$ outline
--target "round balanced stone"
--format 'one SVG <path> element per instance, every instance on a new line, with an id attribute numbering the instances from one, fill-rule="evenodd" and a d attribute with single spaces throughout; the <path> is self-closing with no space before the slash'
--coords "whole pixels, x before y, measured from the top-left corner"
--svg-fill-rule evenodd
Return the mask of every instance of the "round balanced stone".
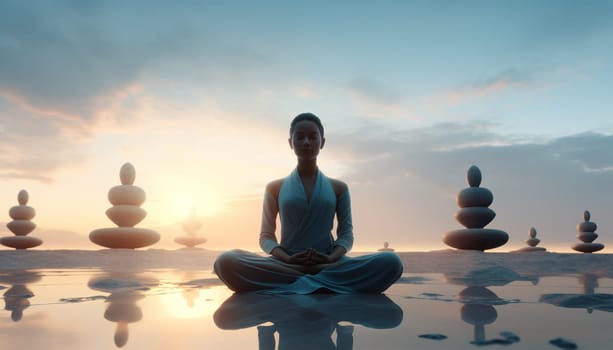
<path id="1" fill-rule="evenodd" d="M 176 243 L 183 245 L 189 248 L 193 248 L 196 246 L 207 242 L 207 238 L 194 236 L 180 236 L 182 237 L 177 237 L 174 239 Z"/>
<path id="2" fill-rule="evenodd" d="M 587 253 L 591 253 L 599 251 L 603 249 L 604 249 L 604 245 L 599 243 L 580 243 L 573 245 L 572 248 L 573 249 L 580 252 Z"/>
<path id="3" fill-rule="evenodd" d="M 139 223 L 146 217 L 147 213 L 145 210 L 139 207 L 130 205 L 116 205 L 106 210 L 106 216 L 118 226 L 123 227 L 132 227 Z"/>
<path id="4" fill-rule="evenodd" d="M 546 250 L 546 248 L 542 247 L 536 247 L 527 246 L 529 247 L 524 247 L 520 249 L 519 249 L 515 252 L 545 252 Z"/>
<path id="5" fill-rule="evenodd" d="M 13 206 L 9 211 L 9 215 L 12 219 L 17 220 L 29 220 L 33 219 L 35 215 L 35 209 L 26 205 L 19 205 L 17 206 Z"/>
<path id="6" fill-rule="evenodd" d="M 487 207 L 492 204 L 493 200 L 493 195 L 491 191 L 487 188 L 475 187 L 469 187 L 462 190 L 457 194 L 456 199 L 457 204 L 460 208 L 473 207 Z"/>
<path id="7" fill-rule="evenodd" d="M 545 252 L 546 250 L 547 249 L 543 247 L 539 247 L 533 246 L 535 247 L 527 246 L 529 247 L 524 247 L 520 249 L 519 249 L 515 252 Z"/>
<path id="8" fill-rule="evenodd" d="M 89 236 L 90 240 L 99 245 L 109 248 L 124 248 L 133 249 L 145 247 L 153 244 L 159 241 L 161 235 L 155 231 L 149 229 L 129 227 L 117 227 L 115 228 L 107 228 L 97 229 L 91 232 Z"/>
<path id="9" fill-rule="evenodd" d="M 486 207 L 468 207 L 466 208 L 462 208 L 457 211 L 455 215 L 456 220 L 466 228 L 483 228 L 493 220 L 496 215 L 494 211 Z"/>
<path id="10" fill-rule="evenodd" d="M 0 239 L 0 244 L 13 248 L 18 249 L 27 249 L 32 248 L 38 246 L 42 244 L 42 240 L 38 238 L 29 236 L 7 236 L 9 237 L 4 237 Z"/>
<path id="11" fill-rule="evenodd" d="M 108 193 L 108 199 L 111 204 L 116 205 L 126 205 L 139 206 L 143 204 L 146 199 L 146 195 L 143 189 L 137 186 L 131 185 L 118 185 L 111 188 Z"/>
<path id="12" fill-rule="evenodd" d="M 469 228 L 467 229 L 459 229 L 448 232 L 444 235 L 443 240 L 446 244 L 452 247 L 463 250 L 477 250 L 482 251 L 495 248 L 503 245 L 507 242 L 509 237 L 507 233 L 501 230 L 481 228 Z"/>
<path id="13" fill-rule="evenodd" d="M 18 236 L 25 236 L 32 232 L 36 227 L 36 225 L 34 222 L 27 220 L 14 220 L 6 224 L 7 228 L 13 233 Z"/>

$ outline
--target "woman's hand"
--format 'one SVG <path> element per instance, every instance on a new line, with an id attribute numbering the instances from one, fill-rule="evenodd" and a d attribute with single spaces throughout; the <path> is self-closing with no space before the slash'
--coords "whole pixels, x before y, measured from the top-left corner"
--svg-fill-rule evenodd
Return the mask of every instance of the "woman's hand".
<path id="1" fill-rule="evenodd" d="M 333 263 L 340 259 L 347 251 L 342 247 L 338 246 L 329 254 L 321 253 L 312 248 L 306 250 L 292 255 L 287 254 L 281 247 L 277 247 L 270 253 L 274 256 L 286 263 L 304 266 L 309 266 L 327 264 Z"/>
<path id="2" fill-rule="evenodd" d="M 345 255 L 347 251 L 344 247 L 340 246 L 336 246 L 330 254 L 324 254 L 316 252 L 316 254 L 314 258 L 317 262 L 317 264 L 327 264 L 334 263 L 340 259 L 341 257 Z"/>
<path id="3" fill-rule="evenodd" d="M 310 249 L 297 253 L 290 255 L 281 247 L 275 247 L 271 252 L 271 254 L 279 259 L 285 263 L 297 265 L 308 266 L 312 265 L 311 261 L 311 257 L 313 254 L 314 250 Z"/>
<path id="4" fill-rule="evenodd" d="M 288 256 L 288 259 L 284 262 L 291 264 L 303 265 L 307 266 L 308 265 L 312 265 L 311 260 L 312 262 L 312 257 L 313 253 L 311 249 L 305 251 Z"/>
<path id="5" fill-rule="evenodd" d="M 318 252 L 314 252 L 312 256 L 311 257 L 311 263 L 315 265 L 324 264 L 328 264 L 334 262 L 332 259 L 331 255 L 325 254 Z"/>

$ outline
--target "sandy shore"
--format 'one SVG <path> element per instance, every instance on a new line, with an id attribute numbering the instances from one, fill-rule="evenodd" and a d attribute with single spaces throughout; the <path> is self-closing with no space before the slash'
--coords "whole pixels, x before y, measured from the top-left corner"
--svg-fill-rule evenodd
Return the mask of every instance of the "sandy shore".
<path id="1" fill-rule="evenodd" d="M 486 253 L 474 251 L 457 251 L 448 250 L 428 252 L 398 252 L 404 264 L 405 273 L 441 273 L 458 272 L 493 267 L 504 267 L 521 274 L 536 276 L 589 273 L 604 277 L 613 277 L 613 254 L 543 253 Z M 120 268 L 125 270 L 162 269 L 210 269 L 219 251 L 199 249 L 161 250 L 143 250 L 105 249 L 104 250 L 0 250 L 0 270 L 31 269 Z M 367 253 L 352 253 L 353 256 Z"/>
<path id="2" fill-rule="evenodd" d="M 603 329 L 610 327 L 613 308 L 613 254 L 541 253 L 490 253 L 448 250 L 427 252 L 397 252 L 403 261 L 405 274 L 382 295 L 369 299 L 362 295 L 317 295 L 271 296 L 264 294 L 233 294 L 210 271 L 219 251 L 199 249 L 159 250 L 105 250 L 0 250 L 0 294 L 4 296 L 5 309 L 4 318 L 0 318 L 0 343 L 3 349 L 44 348 L 49 349 L 84 348 L 109 349 L 116 340 L 128 341 L 128 329 L 110 324 L 129 315 L 140 324 L 130 326 L 129 344 L 134 348 L 151 348 L 151 339 L 167 348 L 255 349 L 259 344 L 261 332 L 272 330 L 288 344 L 318 344 L 309 348 L 326 348 L 332 342 L 331 329 L 351 329 L 349 341 L 358 349 L 382 348 L 387 349 L 427 348 L 436 349 L 474 349 L 476 345 L 503 344 L 519 349 L 555 348 L 548 342 L 561 338 L 584 349 L 606 349 L 610 341 Z M 444 335 L 444 340 L 439 341 L 423 338 L 429 335 Z"/>

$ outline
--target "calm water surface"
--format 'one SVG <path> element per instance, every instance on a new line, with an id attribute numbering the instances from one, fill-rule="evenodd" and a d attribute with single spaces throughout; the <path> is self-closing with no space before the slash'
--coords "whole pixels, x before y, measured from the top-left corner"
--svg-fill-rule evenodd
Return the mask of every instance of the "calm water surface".
<path id="1" fill-rule="evenodd" d="M 13 349 L 244 349 L 457 349 L 502 348 L 498 343 L 487 347 L 487 342 L 508 342 L 511 349 L 558 349 L 548 341 L 560 337 L 574 342 L 582 349 L 606 349 L 610 347 L 613 325 L 613 280 L 592 275 L 577 275 L 535 277 L 523 276 L 493 282 L 440 274 L 406 274 L 382 296 L 347 296 L 327 294 L 300 296 L 234 295 L 208 271 L 155 270 L 129 273 L 100 270 L 69 270 L 0 271 L 0 292 L 3 296 L 4 309 L 0 311 L 0 349 Z M 419 337 L 426 334 L 444 335 L 446 339 L 438 340 Z"/>

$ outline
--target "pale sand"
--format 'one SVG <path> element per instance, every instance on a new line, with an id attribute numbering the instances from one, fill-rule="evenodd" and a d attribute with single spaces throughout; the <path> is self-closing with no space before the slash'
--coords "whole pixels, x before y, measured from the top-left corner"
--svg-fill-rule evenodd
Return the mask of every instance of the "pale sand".
<path id="1" fill-rule="evenodd" d="M 445 250 L 429 252 L 398 252 L 404 264 L 404 274 L 398 282 L 396 292 L 412 284 L 417 285 L 428 281 L 429 277 L 422 274 L 443 274 L 448 284 L 469 286 L 474 289 L 478 286 L 503 286 L 515 281 L 530 281 L 536 284 L 540 277 L 561 275 L 578 277 L 585 293 L 542 294 L 539 301 L 561 307 L 613 312 L 613 294 L 593 292 L 600 278 L 613 279 L 613 254 L 551 253 L 547 252 L 527 253 L 486 253 L 474 251 Z M 194 271 L 211 271 L 214 260 L 220 252 L 202 249 L 158 250 L 143 250 L 106 249 L 97 251 L 75 250 L 0 250 L 0 282 L 11 284 L 11 279 L 36 275 L 38 269 L 64 271 L 74 269 L 96 269 L 127 272 L 126 277 L 122 275 L 109 275 L 97 280 L 90 281 L 90 289 L 109 291 L 132 289 L 138 291 L 160 284 L 157 280 L 149 281 L 136 278 L 130 273 L 163 269 Z M 196 278 L 180 283 L 192 287 L 210 287 L 223 285 L 213 274 L 203 278 Z M 491 338 L 478 345 L 501 344 L 509 345 L 520 341 L 514 333 L 501 332 L 502 338 Z M 424 293 L 414 296 L 404 294 L 402 300 L 435 300 L 452 301 L 457 299 L 444 300 L 437 294 Z M 61 303 L 76 303 L 100 299 L 107 300 L 105 295 L 60 298 Z M 495 296 L 489 299 L 480 296 L 477 300 L 490 306 L 517 302 Z M 475 345 L 457 343 L 457 339 L 442 342 L 443 348 L 467 348 Z M 439 333 L 425 334 L 419 336 L 444 339 Z M 555 348 L 546 344 L 549 338 L 542 338 L 539 346 Z M 407 339 L 390 337 L 387 342 L 403 341 Z M 590 345 L 588 340 L 580 338 L 582 347 Z M 440 327 L 453 335 L 453 329 L 444 328 L 445 321 Z M 412 304 L 413 309 L 418 309 L 417 304 Z"/>
<path id="2" fill-rule="evenodd" d="M 546 252 L 524 253 L 486 253 L 475 251 L 465 251 L 445 250 L 428 252 L 397 252 L 404 264 L 404 273 L 451 273 L 455 274 L 494 267 L 503 267 L 519 274 L 538 277 L 543 276 L 590 273 L 602 277 L 613 278 L 613 254 L 550 253 Z M 216 256 L 221 252 L 202 249 L 157 250 L 103 249 L 103 250 L 0 250 L 0 270 L 33 269 L 60 269 L 120 267 L 125 270 L 162 269 L 191 269 L 204 270 L 211 269 Z M 368 253 L 353 253 L 350 255 L 359 255 Z"/>

